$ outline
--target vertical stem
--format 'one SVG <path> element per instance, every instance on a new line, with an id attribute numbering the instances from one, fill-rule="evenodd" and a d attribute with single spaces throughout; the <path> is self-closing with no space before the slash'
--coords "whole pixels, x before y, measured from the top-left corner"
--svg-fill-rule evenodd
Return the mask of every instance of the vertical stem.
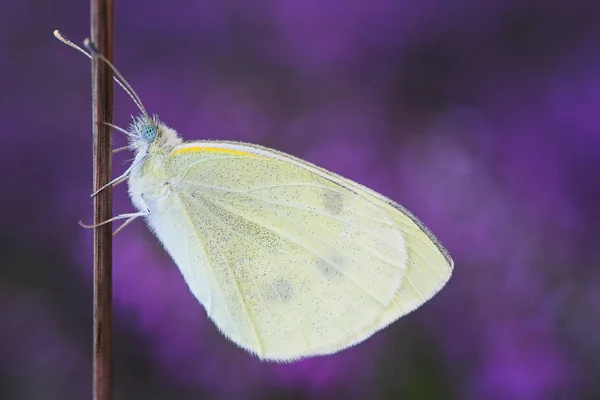
<path id="1" fill-rule="evenodd" d="M 112 223 L 94 228 L 94 260 L 93 347 L 93 400 L 113 400 L 113 353 L 112 284 Z M 97 57 L 93 57 L 92 64 L 93 149 L 94 177 L 95 190 L 103 186 L 112 179 L 112 131 L 103 122 L 113 122 L 113 87 L 112 72 L 108 66 Z M 91 0 L 91 40 L 100 53 L 112 61 L 114 57 L 114 0 Z M 112 189 L 108 188 L 99 193 L 94 199 L 94 224 L 105 221 L 112 217 Z"/>

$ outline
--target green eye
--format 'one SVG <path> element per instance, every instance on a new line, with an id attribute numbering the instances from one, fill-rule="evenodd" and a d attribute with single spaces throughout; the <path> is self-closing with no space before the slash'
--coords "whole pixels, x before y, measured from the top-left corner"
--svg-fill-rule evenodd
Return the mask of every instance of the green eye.
<path id="1" fill-rule="evenodd" d="M 142 130 L 141 134 L 144 139 L 148 142 L 152 142 L 156 139 L 157 133 L 157 126 L 153 125 L 146 125 Z"/>

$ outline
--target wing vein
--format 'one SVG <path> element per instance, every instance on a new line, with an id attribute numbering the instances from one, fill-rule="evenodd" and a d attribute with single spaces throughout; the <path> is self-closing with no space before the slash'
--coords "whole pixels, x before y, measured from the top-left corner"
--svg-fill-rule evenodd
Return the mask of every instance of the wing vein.
<path id="1" fill-rule="evenodd" d="M 367 232 L 382 241 L 392 246 L 397 246 L 397 243 L 394 243 L 381 236 L 369 229 L 360 228 L 354 224 L 350 222 L 332 215 L 327 214 L 310 208 L 273 201 L 264 199 L 253 195 L 245 191 L 239 191 L 213 186 L 201 184 L 189 181 L 184 181 L 185 183 L 213 189 L 245 195 L 268 204 L 288 207 L 305 211 L 312 212 L 319 215 L 324 216 L 352 227 L 363 232 Z M 383 224 L 393 228 L 397 231 L 402 232 L 397 225 L 392 223 L 393 224 Z M 356 215 L 360 215 L 371 220 L 371 221 L 381 223 L 381 222 L 359 213 L 355 213 Z M 392 261 L 383 259 L 381 256 L 377 255 L 382 260 L 390 264 L 395 265 Z"/>
<path id="2" fill-rule="evenodd" d="M 261 354 L 264 354 L 264 347 L 260 337 L 259 336 L 256 327 L 251 318 L 248 309 L 247 305 L 241 292 L 238 279 L 235 272 L 231 266 L 230 262 L 228 258 L 226 258 L 227 266 L 233 277 L 233 278 L 238 296 L 241 303 L 247 319 L 251 327 L 258 344 Z"/>
<path id="3" fill-rule="evenodd" d="M 207 211 L 209 215 L 221 221 L 221 225 L 225 228 L 229 230 L 234 234 L 253 246 L 261 248 L 265 253 L 266 250 L 250 241 L 225 223 L 223 222 L 221 218 L 212 212 L 211 212 L 209 208 L 204 205 L 200 203 L 201 206 Z M 259 295 L 262 303 L 269 317 L 271 324 L 275 327 L 276 325 L 273 320 L 267 304 L 262 293 L 259 288 L 254 275 L 251 268 L 247 268 L 252 278 L 253 284 L 254 284 Z M 281 332 L 277 329 L 275 329 L 278 335 L 280 341 L 285 348 L 289 350 L 285 342 L 281 336 Z M 219 206 L 215 203 L 203 196 L 202 197 L 206 200 L 217 206 Z M 307 350 L 309 347 L 305 337 L 304 338 L 307 345 Z"/>
<path id="4" fill-rule="evenodd" d="M 281 236 L 283 236 L 289 241 L 304 249 L 306 251 L 317 257 L 322 258 L 312 250 L 301 244 L 288 237 L 288 236 L 283 234 L 283 232 L 279 232 Z M 383 306 L 387 305 L 382 303 L 372 295 L 359 283 L 353 278 L 345 274 L 346 278 L 347 277 L 353 282 L 361 289 L 377 302 Z M 245 216 L 240 214 L 241 213 L 230 209 L 227 210 L 238 216 L 247 220 L 249 219 Z M 210 202 L 216 206 L 223 208 L 223 206 L 214 202 L 203 195 L 200 195 L 206 200 Z M 254 221 L 250 221 L 270 231 L 274 232 L 273 229 Z M 330 263 L 329 259 L 324 261 Z"/>
<path id="5" fill-rule="evenodd" d="M 228 316 L 237 333 L 239 339 L 239 331 L 237 325 L 233 319 L 232 315 L 225 301 L 223 302 L 224 306 Z M 210 270 L 214 280 L 217 284 L 216 285 L 220 293 L 223 300 L 225 300 L 222 289 L 216 281 L 210 258 L 208 267 Z M 194 232 L 198 240 L 202 247 L 205 254 L 207 254 L 202 241 L 201 236 L 196 228 L 192 225 Z M 192 220 L 187 210 L 183 207 L 185 213 L 190 221 Z"/>
<path id="6" fill-rule="evenodd" d="M 348 253 L 334 245 L 321 235 L 317 235 L 313 235 L 317 237 L 329 246 L 338 252 L 345 255 L 350 257 Z M 398 268 L 398 266 L 390 262 L 378 255 L 365 248 L 361 248 L 361 250 L 379 258 L 380 260 L 393 266 L 394 267 Z M 301 227 L 293 221 L 278 213 L 276 214 L 285 219 L 300 229 L 307 231 L 307 229 Z M 366 271 L 376 278 L 381 281 L 385 284 L 386 283 L 384 279 L 377 275 L 370 269 L 367 268 Z M 346 275 L 342 270 L 338 268 L 328 260 L 324 259 L 330 266 L 334 267 L 337 271 Z M 361 289 L 365 290 L 361 285 Z"/>

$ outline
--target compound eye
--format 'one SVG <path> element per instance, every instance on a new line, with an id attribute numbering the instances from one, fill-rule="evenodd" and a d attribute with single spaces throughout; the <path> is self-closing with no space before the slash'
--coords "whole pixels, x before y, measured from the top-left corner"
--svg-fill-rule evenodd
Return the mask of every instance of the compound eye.
<path id="1" fill-rule="evenodd" d="M 141 134 L 144 139 L 148 142 L 153 142 L 156 138 L 158 129 L 156 125 L 146 125 L 142 130 Z"/>

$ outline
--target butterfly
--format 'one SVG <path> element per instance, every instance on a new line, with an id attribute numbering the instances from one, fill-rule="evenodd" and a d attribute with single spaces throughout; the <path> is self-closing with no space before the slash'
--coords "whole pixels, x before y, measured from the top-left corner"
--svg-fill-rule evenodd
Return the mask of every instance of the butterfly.
<path id="1" fill-rule="evenodd" d="M 447 283 L 453 270 L 453 260 L 437 238 L 410 212 L 392 200 L 360 184 L 288 154 L 258 145 L 231 141 L 185 141 L 157 117 L 149 115 L 136 93 L 113 65 L 86 41 L 89 54 L 55 30 L 56 37 L 90 57 L 98 56 L 114 70 L 116 81 L 134 101 L 141 112 L 128 129 L 110 126 L 124 133 L 135 156 L 126 172 L 96 192 L 126 180 L 129 186 L 129 194 L 137 212 L 117 216 L 103 223 L 126 219 L 117 231 L 138 218 L 143 218 L 179 268 L 191 292 L 204 307 L 209 317 L 228 339 L 261 359 L 282 362 L 335 353 L 361 342 L 429 300 Z"/>

